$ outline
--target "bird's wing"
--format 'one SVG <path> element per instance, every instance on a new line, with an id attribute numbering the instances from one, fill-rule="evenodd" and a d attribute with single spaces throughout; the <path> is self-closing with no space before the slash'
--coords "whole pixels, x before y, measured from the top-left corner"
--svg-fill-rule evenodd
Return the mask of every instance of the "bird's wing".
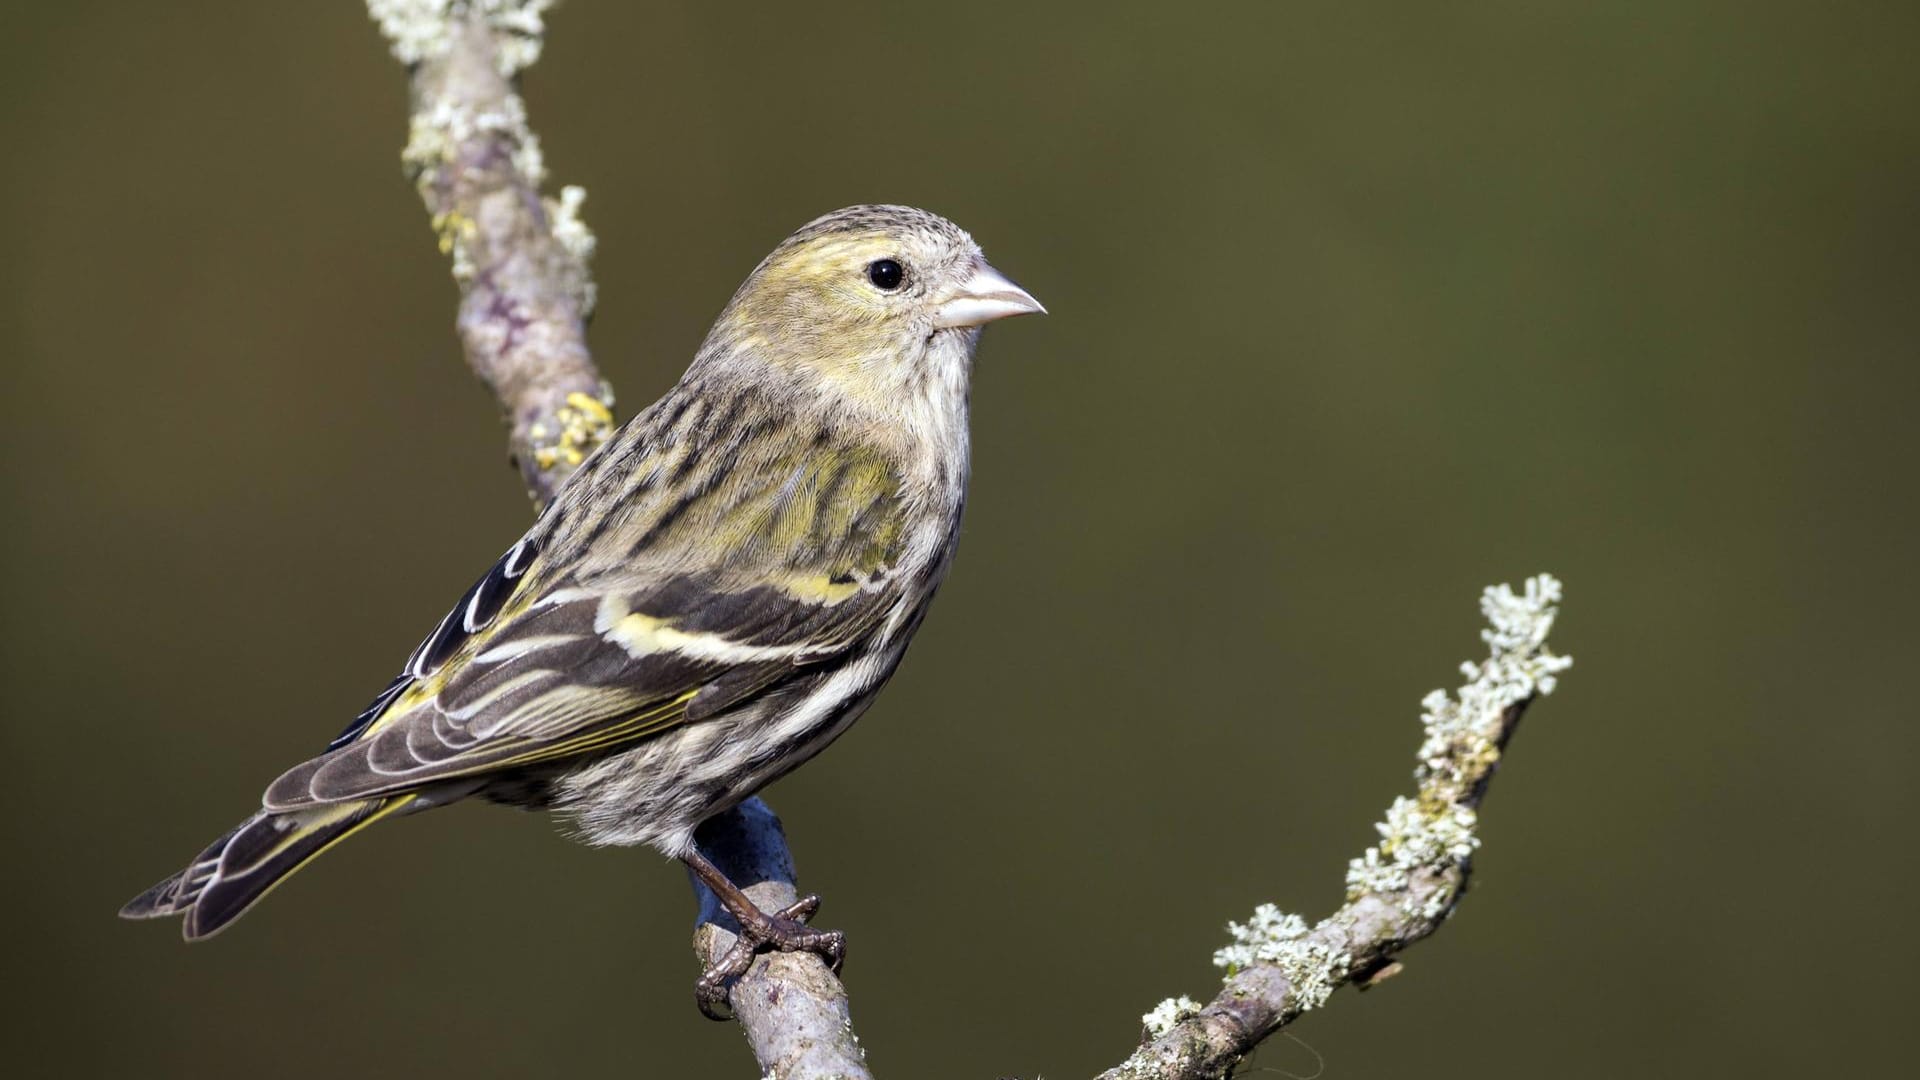
<path id="1" fill-rule="evenodd" d="M 755 470 L 762 482 L 735 483 L 725 494 L 729 521 L 754 520 L 753 500 L 764 498 L 769 509 L 758 527 L 745 528 L 713 559 L 713 534 L 680 510 L 685 529 L 644 528 L 638 549 L 615 529 L 606 542 L 626 544 L 620 560 L 593 560 L 571 550 L 564 521 L 543 538 L 537 528 L 476 583 L 414 653 L 402 674 L 326 753 L 289 771 L 269 786 L 264 805 L 276 811 L 405 791 L 436 783 L 515 769 L 623 746 L 715 713 L 791 676 L 798 669 L 843 655 L 874 630 L 903 597 L 903 537 L 893 485 L 793 484 L 791 474 Z M 789 511 L 795 499 L 833 494 L 835 506 L 806 513 L 808 528 L 795 531 Z"/>

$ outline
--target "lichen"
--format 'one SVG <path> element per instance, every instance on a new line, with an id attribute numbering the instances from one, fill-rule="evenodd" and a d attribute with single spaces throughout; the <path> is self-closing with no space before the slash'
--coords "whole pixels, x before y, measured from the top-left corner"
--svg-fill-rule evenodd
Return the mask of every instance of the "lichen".
<path id="1" fill-rule="evenodd" d="M 1437 689 L 1422 701 L 1425 738 L 1419 754 L 1417 795 L 1397 797 L 1376 829 L 1380 840 L 1350 862 L 1346 879 L 1349 902 L 1367 895 L 1394 896 L 1408 913 L 1429 921 L 1442 917 L 1455 899 L 1455 885 L 1443 877 L 1436 889 L 1412 891 L 1413 875 L 1420 870 L 1447 870 L 1470 856 L 1478 846 L 1477 815 L 1464 801 L 1497 761 L 1509 709 L 1533 696 L 1550 694 L 1572 659 L 1554 655 L 1545 646 L 1561 597 L 1561 583 L 1545 574 L 1528 579 L 1518 595 L 1506 584 L 1485 589 L 1480 606 L 1491 627 L 1481 632 L 1490 652 L 1486 660 L 1461 665 L 1466 682 L 1451 696 Z M 1351 972 L 1352 954 L 1326 942 L 1339 935 L 1318 934 L 1300 917 L 1261 903 L 1248 923 L 1229 923 L 1230 944 L 1216 951 L 1213 960 L 1230 975 L 1258 962 L 1276 965 L 1287 979 L 1299 1009 L 1319 1007 Z"/>
<path id="2" fill-rule="evenodd" d="M 1486 661 L 1460 665 L 1466 681 L 1451 698 L 1442 690 L 1435 690 L 1422 701 L 1425 734 L 1417 776 L 1423 791 L 1453 789 L 1448 797 L 1479 781 L 1499 758 L 1498 743 L 1507 709 L 1531 696 L 1551 694 L 1557 685 L 1557 675 L 1572 665 L 1572 658 L 1555 656 L 1545 646 L 1562 593 L 1561 582 L 1544 573 L 1527 580 L 1520 595 L 1504 584 L 1484 590 L 1480 607 L 1492 626 L 1481 633 L 1490 650 Z"/>
<path id="3" fill-rule="evenodd" d="M 1201 1011 L 1202 1005 L 1189 997 L 1182 995 L 1176 998 L 1165 999 L 1142 1017 L 1142 1024 L 1149 1035 L 1156 1038 L 1166 1033 L 1179 1023 L 1196 1015 Z"/>
<path id="4" fill-rule="evenodd" d="M 483 105 L 447 96 L 424 101 L 410 119 L 408 139 L 402 154 L 403 164 L 431 207 L 445 201 L 449 170 L 463 163 L 507 159 L 518 185 L 536 192 L 548 177 L 542 146 L 529 121 L 524 100 L 509 91 Z M 505 1 L 462 3 L 445 0 L 370 0 L 369 9 L 392 43 L 395 55 L 410 63 L 442 53 L 450 39 L 452 18 L 473 13 L 489 19 L 500 53 L 512 57 L 515 70 L 537 59 L 545 2 L 512 3 Z M 568 256 L 567 265 L 555 268 L 577 300 L 583 317 L 591 313 L 597 295 L 586 265 L 596 240 L 579 215 L 587 193 L 576 185 L 563 188 L 558 199 L 544 198 L 552 237 Z M 442 252 L 451 256 L 454 278 L 465 287 L 477 273 L 472 243 L 478 231 L 475 222 L 457 207 L 437 212 L 433 223 Z M 516 41 L 532 50 L 515 52 Z"/>
<path id="5" fill-rule="evenodd" d="M 585 189 L 575 184 L 562 187 L 559 200 L 546 200 L 551 236 L 568 253 L 578 273 L 573 285 L 583 318 L 591 314 L 597 299 L 596 288 L 587 270 L 598 240 L 578 215 L 586 197 Z"/>
<path id="6" fill-rule="evenodd" d="M 1482 779 L 1497 761 L 1507 710 L 1531 696 L 1551 693 L 1572 659 L 1555 656 L 1544 647 L 1561 599 L 1561 583 L 1547 574 L 1528 579 L 1519 595 L 1506 584 L 1485 589 L 1480 605 L 1491 626 L 1481 633 L 1490 650 L 1486 661 L 1461 665 L 1466 681 L 1452 696 L 1438 689 L 1422 700 L 1425 739 L 1419 753 L 1418 798 L 1399 797 L 1376 828 L 1382 840 L 1348 864 L 1347 898 L 1407 890 L 1413 870 L 1442 867 L 1470 856 L 1478 844 L 1475 811 L 1457 801 Z M 1430 919 L 1445 911 L 1453 891 L 1444 887 L 1423 901 L 1417 914 Z"/>
<path id="7" fill-rule="evenodd" d="M 563 465 L 570 469 L 577 466 L 611 436 L 614 426 L 610 394 L 603 400 L 584 393 L 574 392 L 568 395 L 564 404 L 555 410 L 554 417 L 559 429 L 554 442 L 534 447 L 535 464 L 544 472 Z M 529 430 L 530 438 L 538 444 L 551 436 L 545 424 L 535 423 Z"/>
<path id="8" fill-rule="evenodd" d="M 1248 923 L 1228 923 L 1228 931 L 1234 942 L 1216 951 L 1212 962 L 1232 974 L 1255 963 L 1271 963 L 1280 969 L 1292 988 L 1295 1002 L 1303 1011 L 1320 1006 L 1344 978 L 1352 963 L 1350 954 L 1312 938 L 1310 926 L 1300 916 L 1280 911 L 1274 904 L 1259 904 Z"/>
<path id="9" fill-rule="evenodd" d="M 537 136 L 531 130 L 523 101 L 516 95 L 507 95 L 496 109 L 479 109 L 467 102 L 440 98 L 411 117 L 408 142 L 401 156 L 411 175 L 429 178 L 432 170 L 455 161 L 463 145 L 480 136 L 490 136 L 513 146 L 510 156 L 515 168 L 531 187 L 545 180 L 546 171 Z"/>
<path id="10" fill-rule="evenodd" d="M 1411 871 L 1468 857 L 1480 843 L 1474 831 L 1478 817 L 1471 808 L 1446 801 L 1420 800 L 1399 796 L 1388 810 L 1385 820 L 1374 825 L 1381 841 L 1350 862 L 1346 881 L 1350 900 L 1369 893 L 1396 892 L 1408 888 Z"/>
<path id="11" fill-rule="evenodd" d="M 1352 955 L 1322 942 L 1304 939 L 1287 949 L 1274 960 L 1291 987 L 1294 1003 L 1302 1012 L 1319 1008 L 1345 980 L 1352 966 Z"/>
<path id="12" fill-rule="evenodd" d="M 1246 923 L 1229 922 L 1227 929 L 1234 942 L 1216 951 L 1213 958 L 1215 966 L 1226 968 L 1232 974 L 1259 960 L 1269 959 L 1279 944 L 1295 940 L 1309 932 L 1308 924 L 1299 916 L 1282 912 L 1272 903 L 1263 903 L 1256 907 L 1251 919 Z"/>
<path id="13" fill-rule="evenodd" d="M 470 17 L 483 18 L 495 37 L 496 66 L 502 75 L 509 76 L 538 60 L 544 40 L 544 15 L 554 0 L 367 0 L 368 11 L 388 41 L 394 58 L 410 66 L 444 55 L 451 45 L 455 23 Z"/>

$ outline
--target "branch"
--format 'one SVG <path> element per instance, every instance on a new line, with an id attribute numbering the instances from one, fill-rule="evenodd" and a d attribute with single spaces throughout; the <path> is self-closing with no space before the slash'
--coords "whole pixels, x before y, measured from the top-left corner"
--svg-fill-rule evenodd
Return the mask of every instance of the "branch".
<path id="1" fill-rule="evenodd" d="M 368 0 L 368 8 L 398 59 L 411 69 L 411 124 L 403 160 L 425 203 L 461 294 L 457 325 L 468 365 L 495 393 L 509 426 L 509 451 L 537 508 L 544 507 L 575 468 L 614 431 L 612 390 L 594 367 L 583 333 L 595 299 L 588 264 L 595 240 L 576 215 L 586 193 L 566 186 L 557 200 L 540 196 L 545 171 L 538 143 L 512 79 L 540 56 L 548 0 Z M 828 1075 L 856 1080 L 871 1077 L 850 1027 L 846 991 L 821 961 L 810 953 L 762 956 L 733 987 L 731 1003 L 763 1072 L 789 1080 Z M 778 819 L 757 797 L 703 825 L 697 838 L 703 852 L 766 909 L 782 908 L 797 899 L 794 868 Z M 712 962 L 732 944 L 734 928 L 710 892 L 694 881 L 698 912 L 694 941 L 703 961 Z"/>
<path id="2" fill-rule="evenodd" d="M 805 952 L 763 954 L 730 990 L 730 1002 L 764 1076 L 785 1080 L 872 1080 L 863 1051 L 851 1027 L 847 991 L 818 955 Z M 778 818 L 757 797 L 702 824 L 695 837 L 701 849 L 731 880 L 740 885 L 762 910 L 778 910 L 798 900 L 793 866 Z M 703 965 L 716 963 L 734 944 L 737 928 L 713 895 L 688 874 L 702 901 L 693 946 Z"/>
<path id="3" fill-rule="evenodd" d="M 495 392 L 510 425 L 509 450 L 537 507 L 550 501 L 562 482 L 613 431 L 612 392 L 593 365 L 583 334 L 594 296 L 587 264 L 595 240 L 576 215 L 585 194 L 579 187 L 564 187 L 560 200 L 542 199 L 539 188 L 546 175 L 540 148 L 511 78 L 539 57 L 545 0 L 473 2 L 450 0 L 369 0 L 368 6 L 399 59 L 411 69 L 412 115 L 403 161 L 425 203 L 461 294 L 457 326 L 470 368 Z"/>
<path id="4" fill-rule="evenodd" d="M 1572 662 L 1545 649 L 1562 590 L 1558 581 L 1544 574 L 1527 581 L 1520 596 L 1505 585 L 1486 589 L 1480 606 L 1493 626 L 1482 633 L 1491 653 L 1486 661 L 1461 665 L 1467 680 L 1454 699 L 1436 690 L 1423 701 L 1425 740 L 1419 752 L 1416 796 L 1398 798 L 1376 828 L 1381 840 L 1348 865 L 1346 904 L 1316 925 L 1262 903 L 1247 924 L 1229 923 L 1233 942 L 1215 953 L 1214 963 L 1228 971 L 1222 990 L 1204 1007 L 1185 997 L 1168 1000 L 1142 1018 L 1146 1028 L 1142 1045 L 1126 1061 L 1100 1075 L 1099 1080 L 1193 1080 L 1224 1076 L 1263 1040 L 1307 1011 L 1320 1006 L 1343 984 L 1367 988 L 1400 971 L 1394 955 L 1435 931 L 1449 917 L 1466 889 L 1476 837 L 1477 808 L 1526 706 L 1554 689 L 1557 675 Z"/>

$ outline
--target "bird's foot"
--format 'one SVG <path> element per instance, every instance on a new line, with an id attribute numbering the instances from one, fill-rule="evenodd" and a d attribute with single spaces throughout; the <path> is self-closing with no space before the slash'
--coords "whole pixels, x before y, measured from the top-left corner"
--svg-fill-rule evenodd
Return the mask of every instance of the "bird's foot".
<path id="1" fill-rule="evenodd" d="M 723 1021 L 731 1018 L 728 1001 L 731 984 L 749 969 L 756 955 L 763 950 L 815 953 L 836 974 L 842 969 L 845 955 L 845 935 L 840 931 L 814 929 L 805 923 L 820 907 L 819 896 L 810 895 L 777 912 L 767 913 L 751 907 L 748 912 L 735 912 L 735 918 L 740 924 L 740 935 L 725 955 L 707 967 L 696 983 L 696 1001 L 702 1013 L 710 1019 Z"/>

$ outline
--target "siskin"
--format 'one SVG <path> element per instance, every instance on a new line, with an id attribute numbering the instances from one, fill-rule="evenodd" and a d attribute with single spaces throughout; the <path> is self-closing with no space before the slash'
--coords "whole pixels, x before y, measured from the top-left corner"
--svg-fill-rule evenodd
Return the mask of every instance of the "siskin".
<path id="1" fill-rule="evenodd" d="M 649 845 L 685 862 L 733 914 L 750 946 L 814 950 L 839 965 L 842 935 L 805 926 L 818 900 L 764 913 L 696 849 L 694 829 L 820 752 L 865 710 L 898 665 L 951 562 L 969 474 L 968 382 L 981 326 L 1043 306 L 986 263 L 971 236 L 937 215 L 900 206 L 856 206 L 821 217 L 789 237 L 752 272 L 721 314 L 682 380 L 584 463 L 528 532 L 466 593 L 411 656 L 400 675 L 320 755 L 285 772 L 266 789 L 262 808 L 122 910 L 124 918 L 182 915 L 188 940 L 216 933 L 314 856 L 372 822 L 472 796 L 564 814 L 591 845 Z M 710 1015 L 751 956 L 741 950 L 701 976 L 697 996 Z"/>

